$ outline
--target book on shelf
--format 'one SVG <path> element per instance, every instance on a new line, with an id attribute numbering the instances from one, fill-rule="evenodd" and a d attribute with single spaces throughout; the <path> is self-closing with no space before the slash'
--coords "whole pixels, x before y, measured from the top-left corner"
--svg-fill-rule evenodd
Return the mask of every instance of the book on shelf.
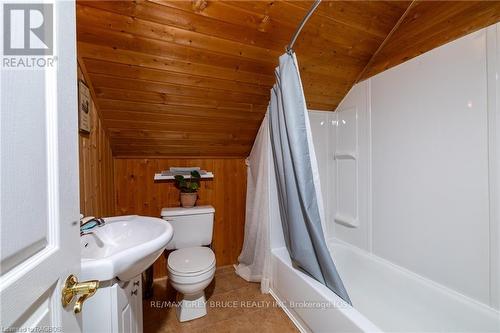
<path id="1" fill-rule="evenodd" d="M 161 175 L 164 176 L 175 176 L 177 175 L 190 176 L 192 171 L 198 171 L 200 174 L 202 176 L 207 174 L 207 171 L 205 170 L 200 170 L 200 168 L 199 168 L 196 170 L 191 169 L 187 170 L 187 168 L 183 168 L 186 170 L 178 170 L 182 168 L 170 168 L 170 170 L 165 170 L 161 172 Z"/>

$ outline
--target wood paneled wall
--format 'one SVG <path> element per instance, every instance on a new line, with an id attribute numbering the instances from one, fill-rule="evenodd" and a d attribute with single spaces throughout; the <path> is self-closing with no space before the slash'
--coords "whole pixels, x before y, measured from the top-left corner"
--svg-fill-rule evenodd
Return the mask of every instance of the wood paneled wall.
<path id="1" fill-rule="evenodd" d="M 202 180 L 197 205 L 211 205 L 215 207 L 215 220 L 212 246 L 216 255 L 217 265 L 221 266 L 236 263 L 242 247 L 244 232 L 246 193 L 246 167 L 244 159 L 128 159 L 116 158 L 114 162 L 116 193 L 116 215 L 135 214 L 159 217 L 162 207 L 174 207 L 179 206 L 179 192 L 175 187 L 173 181 L 154 182 L 153 178 L 155 173 L 173 166 L 198 166 L 208 171 L 212 171 L 215 175 L 212 180 Z M 166 264 L 165 259 L 162 255 L 155 264 L 155 277 L 161 277 L 166 275 Z"/>
<path id="2" fill-rule="evenodd" d="M 80 212 L 86 216 L 96 216 L 98 217 L 114 215 L 114 203 L 113 158 L 109 138 L 103 127 L 97 111 L 96 106 L 92 102 L 91 119 L 91 133 L 79 133 L 79 155 L 80 177 Z M 85 81 L 81 69 L 78 67 L 78 77 Z"/>

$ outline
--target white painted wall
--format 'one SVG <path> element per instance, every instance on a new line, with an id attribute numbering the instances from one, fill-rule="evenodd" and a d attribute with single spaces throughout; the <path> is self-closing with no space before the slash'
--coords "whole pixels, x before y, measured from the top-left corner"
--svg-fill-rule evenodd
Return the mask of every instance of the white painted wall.
<path id="1" fill-rule="evenodd" d="M 318 157 L 323 184 L 328 184 L 325 197 L 328 202 L 327 235 L 343 240 L 488 305 L 499 308 L 499 234 L 500 224 L 498 211 L 500 187 L 498 180 L 499 152 L 499 87 L 498 78 L 499 44 L 498 25 L 472 34 L 422 55 L 376 76 L 355 86 L 334 113 L 327 114 L 311 113 L 312 124 L 325 121 L 329 126 L 325 129 L 313 125 L 313 135 L 318 156 L 326 152 L 326 156 Z M 352 224 L 336 218 L 340 215 L 352 219 Z M 353 159 L 335 158 L 335 155 L 353 155 Z"/>

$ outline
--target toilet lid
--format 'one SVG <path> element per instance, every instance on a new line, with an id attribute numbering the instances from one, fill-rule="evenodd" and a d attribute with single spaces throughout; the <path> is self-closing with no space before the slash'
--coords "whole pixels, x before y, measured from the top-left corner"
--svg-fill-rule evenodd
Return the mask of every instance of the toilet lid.
<path id="1" fill-rule="evenodd" d="M 193 273 L 205 270 L 213 266 L 215 262 L 215 256 L 213 252 L 210 248 L 206 247 L 193 247 L 187 248 L 179 249 L 171 253 L 168 257 L 168 266 L 173 270 L 180 273 Z"/>

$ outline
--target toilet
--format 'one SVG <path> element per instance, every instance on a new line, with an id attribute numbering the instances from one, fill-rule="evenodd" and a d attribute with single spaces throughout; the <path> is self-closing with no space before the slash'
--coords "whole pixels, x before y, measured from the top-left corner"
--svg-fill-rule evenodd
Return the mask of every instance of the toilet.
<path id="1" fill-rule="evenodd" d="M 172 240 L 167 244 L 166 250 L 176 250 L 171 252 L 167 260 L 168 279 L 172 286 L 178 293 L 177 317 L 180 322 L 192 320 L 206 315 L 206 302 L 204 290 L 213 280 L 216 262 L 214 252 L 207 246 L 211 244 L 212 240 L 213 223 L 215 210 L 212 206 L 197 206 L 190 208 L 162 208 L 161 217 L 172 225 L 174 232 Z"/>

